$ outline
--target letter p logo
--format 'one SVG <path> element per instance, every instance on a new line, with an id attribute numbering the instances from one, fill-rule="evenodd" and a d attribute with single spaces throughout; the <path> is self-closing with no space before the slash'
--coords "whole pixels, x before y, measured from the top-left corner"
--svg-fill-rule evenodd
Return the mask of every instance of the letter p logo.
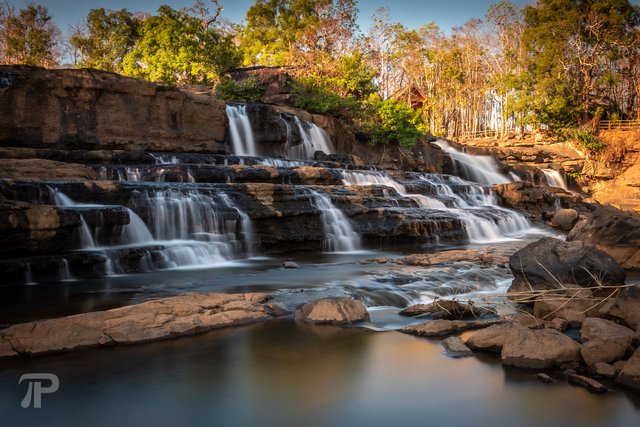
<path id="1" fill-rule="evenodd" d="M 19 380 L 18 384 L 22 383 L 23 380 L 27 380 L 29 383 L 26 395 L 22 400 L 21 403 L 22 408 L 29 408 L 33 402 L 33 408 L 41 408 L 42 405 L 41 398 L 42 393 L 53 393 L 57 391 L 59 387 L 59 379 L 55 374 L 49 373 L 28 373 L 22 375 Z M 50 382 L 50 385 L 44 387 L 42 382 Z"/>

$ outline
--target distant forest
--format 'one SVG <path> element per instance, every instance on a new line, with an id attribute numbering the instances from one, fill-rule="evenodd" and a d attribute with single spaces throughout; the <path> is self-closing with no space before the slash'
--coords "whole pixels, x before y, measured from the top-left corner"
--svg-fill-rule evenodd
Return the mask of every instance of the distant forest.
<path id="1" fill-rule="evenodd" d="M 472 19 L 446 36 L 436 23 L 428 22 L 418 29 L 410 29 L 390 20 L 387 8 L 377 10 L 369 29 L 358 28 L 356 0 L 258 0 L 249 8 L 241 25 L 222 19 L 220 2 L 199 0 L 191 7 L 178 10 L 163 5 L 153 15 L 126 10 L 92 9 L 84 21 L 68 29 L 65 38 L 44 6 L 31 4 L 20 10 L 6 0 L 0 5 L 0 63 L 50 67 L 95 68 L 170 85 L 193 84 L 216 85 L 215 97 L 245 102 L 259 99 L 262 88 L 257 80 L 231 81 L 228 72 L 243 66 L 280 66 L 294 78 L 293 91 L 296 106 L 343 118 L 375 143 L 394 141 L 411 147 L 424 132 L 451 137 L 491 131 L 499 135 L 541 128 L 556 132 L 587 132 L 603 120 L 640 119 L 640 8 L 626 0 L 540 0 L 522 8 L 506 1 L 491 5 L 482 19 Z"/>

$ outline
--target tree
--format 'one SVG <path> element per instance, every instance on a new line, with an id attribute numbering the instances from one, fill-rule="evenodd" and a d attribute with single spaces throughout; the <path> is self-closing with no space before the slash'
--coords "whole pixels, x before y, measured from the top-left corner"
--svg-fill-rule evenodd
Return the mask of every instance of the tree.
<path id="1" fill-rule="evenodd" d="M 139 28 L 141 24 L 141 19 L 125 9 L 117 11 L 107 11 L 103 8 L 91 10 L 86 19 L 86 30 L 76 29 L 70 38 L 70 44 L 79 51 L 80 56 L 79 65 L 87 67 L 116 72 L 121 72 L 123 59 L 134 47 L 139 37 Z"/>
<path id="2" fill-rule="evenodd" d="M 52 67 L 58 64 L 59 54 L 57 50 L 60 36 L 60 32 L 45 7 L 38 5 L 30 4 L 16 14 L 14 9 L 6 2 L 0 14 L 0 32 L 4 41 L 0 49 L 2 63 L 22 64 L 47 67 Z"/>
<path id="3" fill-rule="evenodd" d="M 543 122 L 561 125 L 579 121 L 586 122 L 593 113 L 594 101 L 602 96 L 601 84 L 607 73 L 611 58 L 616 56 L 620 48 L 632 39 L 640 21 L 637 8 L 632 7 L 627 0 L 540 0 L 533 6 L 526 6 L 524 12 L 524 19 L 526 27 L 523 37 L 529 56 L 529 69 L 532 79 L 532 93 L 536 111 Z"/>
<path id="4" fill-rule="evenodd" d="M 241 43 L 244 49 L 244 62 L 248 65 L 299 65 L 310 64 L 321 67 L 328 58 L 336 59 L 347 52 L 357 28 L 356 22 L 357 10 L 355 0 L 257 0 L 247 11 L 245 26 L 242 30 Z"/>
<path id="5" fill-rule="evenodd" d="M 162 81 L 168 84 L 183 83 L 212 83 L 225 73 L 240 64 L 241 55 L 229 36 L 223 36 L 208 25 L 203 25 L 203 21 L 185 10 L 177 11 L 168 6 L 161 6 L 158 11 L 158 15 L 147 18 L 139 27 L 140 38 L 131 51 L 124 58 L 122 67 L 124 74 L 153 81 Z"/>

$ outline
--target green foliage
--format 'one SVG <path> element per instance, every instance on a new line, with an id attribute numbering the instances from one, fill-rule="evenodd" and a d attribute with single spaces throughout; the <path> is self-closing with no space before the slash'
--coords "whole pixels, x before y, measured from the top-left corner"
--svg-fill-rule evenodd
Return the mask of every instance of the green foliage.
<path id="1" fill-rule="evenodd" d="M 236 102 L 255 103 L 260 102 L 265 92 L 266 87 L 257 81 L 254 76 L 250 76 L 247 78 L 239 82 L 229 79 L 223 80 L 215 87 L 215 96 L 220 99 L 227 101 Z"/>
<path id="2" fill-rule="evenodd" d="M 301 78 L 295 81 L 292 86 L 292 93 L 295 107 L 307 110 L 314 113 L 326 114 L 352 121 L 354 117 L 358 116 L 360 107 L 357 101 L 354 97 L 343 97 L 330 90 L 328 86 L 328 80 L 315 76 Z"/>
<path id="3" fill-rule="evenodd" d="M 584 129 L 578 129 L 573 131 L 573 138 L 583 147 L 592 152 L 600 151 L 606 147 L 606 144 L 600 139 L 592 131 Z"/>
<path id="4" fill-rule="evenodd" d="M 118 11 L 107 11 L 103 8 L 90 10 L 86 20 L 86 30 L 77 32 L 70 37 L 70 44 L 78 50 L 80 55 L 79 65 L 86 67 L 116 72 L 121 72 L 123 59 L 134 47 L 139 38 L 139 30 L 142 20 L 125 9 Z"/>
<path id="5" fill-rule="evenodd" d="M 4 52 L 0 51 L 0 60 L 4 62 L 48 67 L 57 65 L 58 52 L 56 51 L 59 35 L 59 30 L 48 13 L 47 8 L 39 5 L 29 4 L 26 8 L 21 9 L 17 15 L 11 10 L 7 9 L 0 25 L 1 32 L 0 37 L 6 38 L 0 45 L 4 45 Z"/>
<path id="6" fill-rule="evenodd" d="M 161 6 L 158 11 L 158 15 L 147 18 L 140 27 L 140 39 L 130 53 L 125 56 L 123 63 L 123 73 L 130 76 L 155 81 L 161 81 L 168 84 L 183 83 L 213 83 L 222 75 L 240 64 L 241 55 L 229 36 L 223 36 L 203 25 L 201 20 L 183 11 L 177 11 L 168 6 Z"/>
<path id="7" fill-rule="evenodd" d="M 382 101 L 376 97 L 372 97 L 370 101 L 371 106 L 375 109 L 375 119 L 374 123 L 368 125 L 369 129 L 373 131 L 373 136 L 381 143 L 396 142 L 403 146 L 410 147 L 414 147 L 423 134 L 424 125 L 420 113 L 414 110 L 403 102 L 395 99 L 389 99 Z"/>

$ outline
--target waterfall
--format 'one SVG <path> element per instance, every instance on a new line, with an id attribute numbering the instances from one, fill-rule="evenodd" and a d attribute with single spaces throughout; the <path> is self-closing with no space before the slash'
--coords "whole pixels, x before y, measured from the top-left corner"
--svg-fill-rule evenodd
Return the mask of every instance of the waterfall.
<path id="1" fill-rule="evenodd" d="M 546 183 L 550 186 L 554 187 L 558 187 L 568 191 L 568 187 L 566 181 L 560 172 L 556 170 L 552 169 L 540 169 L 546 179 Z"/>
<path id="2" fill-rule="evenodd" d="M 329 197 L 314 190 L 309 190 L 313 198 L 312 202 L 321 213 L 321 219 L 325 236 L 324 245 L 325 252 L 343 252 L 354 251 L 360 249 L 360 237 L 353 229 L 349 221 L 341 210 L 336 207 L 331 201 Z"/>
<path id="3" fill-rule="evenodd" d="M 75 280 L 72 275 L 70 271 L 69 264 L 66 258 L 63 258 L 61 262 L 60 273 L 60 281 L 71 281 Z"/>
<path id="4" fill-rule="evenodd" d="M 241 156 L 257 156 L 257 150 L 254 135 L 249 118 L 247 114 L 247 105 L 234 105 L 226 104 L 226 111 L 229 121 L 229 129 L 231 142 L 233 150 L 233 154 Z"/>
<path id="5" fill-rule="evenodd" d="M 437 140 L 434 143 L 450 156 L 459 172 L 465 178 L 482 184 L 491 185 L 512 182 L 510 178 L 500 172 L 497 164 L 491 156 L 474 156 L 459 151 L 443 140 Z"/>
<path id="6" fill-rule="evenodd" d="M 383 186 L 394 190 L 401 196 L 415 200 L 420 208 L 450 213 L 461 221 L 468 240 L 474 243 L 482 243 L 493 242 L 508 239 L 509 235 L 524 233 L 530 229 L 530 225 L 524 216 L 514 211 L 498 206 L 498 200 L 495 195 L 480 185 L 455 176 L 432 174 L 417 174 L 416 178 L 421 182 L 426 183 L 431 192 L 436 194 L 438 198 L 408 192 L 405 186 L 383 172 L 346 171 L 342 170 L 342 176 L 344 185 L 374 185 Z"/>
<path id="7" fill-rule="evenodd" d="M 211 265 L 247 256 L 253 245 L 253 232 L 250 217 L 224 193 L 218 193 L 216 198 L 212 195 L 202 194 L 194 190 L 184 191 L 171 189 L 167 190 L 151 190 L 144 193 L 137 193 L 140 197 L 135 201 L 136 209 L 148 219 L 148 225 L 132 208 L 124 207 L 129 217 L 128 224 L 119 226 L 119 232 L 115 232 L 116 241 L 114 246 L 97 244 L 83 214 L 80 216 L 81 224 L 78 230 L 81 250 L 94 251 L 105 257 L 104 272 L 106 276 L 123 273 L 117 258 L 119 251 L 129 248 L 150 248 L 143 251 L 143 255 L 138 257 L 141 271 L 170 268 Z M 57 206 L 73 209 L 104 209 L 106 205 L 76 203 L 61 191 L 49 188 Z M 60 278 L 71 279 L 67 261 L 62 260 Z"/>
<path id="8" fill-rule="evenodd" d="M 294 116 L 294 120 L 302 139 L 302 143 L 297 145 L 291 145 L 288 139 L 286 154 L 288 158 L 297 159 L 313 159 L 316 151 L 321 151 L 327 154 L 333 154 L 334 150 L 332 142 L 326 132 L 321 128 L 315 124 L 301 120 L 298 116 Z M 291 135 L 289 127 L 287 133 L 288 138 Z"/>
<path id="9" fill-rule="evenodd" d="M 420 207 L 429 208 L 442 208 L 447 207 L 441 202 L 434 198 L 418 194 L 409 194 L 404 186 L 385 173 L 381 172 L 364 172 L 342 171 L 342 178 L 344 185 L 350 186 L 349 185 L 372 186 L 376 185 L 388 187 L 394 189 L 399 195 L 413 199 Z"/>

